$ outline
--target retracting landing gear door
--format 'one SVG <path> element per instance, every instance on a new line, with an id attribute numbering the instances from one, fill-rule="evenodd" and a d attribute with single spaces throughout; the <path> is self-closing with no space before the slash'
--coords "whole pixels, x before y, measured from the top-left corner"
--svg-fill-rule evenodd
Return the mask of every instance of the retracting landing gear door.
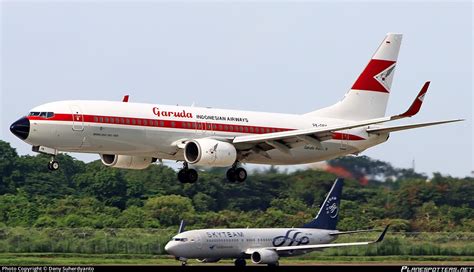
<path id="1" fill-rule="evenodd" d="M 72 129 L 75 131 L 83 131 L 84 129 L 84 118 L 81 110 L 79 106 L 77 105 L 71 105 L 70 108 L 72 112 Z"/>

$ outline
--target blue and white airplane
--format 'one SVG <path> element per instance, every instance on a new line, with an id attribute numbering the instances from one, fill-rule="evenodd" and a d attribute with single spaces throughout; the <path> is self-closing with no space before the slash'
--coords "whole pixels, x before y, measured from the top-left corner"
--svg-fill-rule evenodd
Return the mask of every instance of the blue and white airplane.
<path id="1" fill-rule="evenodd" d="M 246 259 L 250 259 L 254 264 L 266 264 L 270 266 L 279 266 L 279 257 L 301 255 L 312 251 L 335 247 L 355 246 L 366 245 L 381 242 L 387 231 L 387 226 L 377 240 L 363 242 L 341 243 L 332 243 L 339 235 L 373 231 L 371 230 L 360 230 L 343 232 L 336 230 L 339 214 L 340 197 L 342 192 L 343 179 L 337 178 L 315 218 L 310 222 L 299 228 L 249 228 L 227 229 L 204 229 L 184 231 L 184 221 L 182 221 L 177 235 L 165 245 L 165 250 L 186 265 L 188 259 L 197 259 L 202 262 L 217 262 L 222 259 L 235 259 L 235 266 L 246 266 Z"/>

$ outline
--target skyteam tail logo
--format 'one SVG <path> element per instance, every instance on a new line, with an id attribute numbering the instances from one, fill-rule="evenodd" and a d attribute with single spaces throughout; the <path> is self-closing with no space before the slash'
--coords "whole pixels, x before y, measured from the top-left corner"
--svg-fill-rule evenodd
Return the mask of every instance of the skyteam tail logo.
<path id="1" fill-rule="evenodd" d="M 325 206 L 325 211 L 327 215 L 329 215 L 330 218 L 336 218 L 339 210 L 336 201 L 337 203 L 337 198 L 338 197 L 334 196 L 328 199 Z"/>

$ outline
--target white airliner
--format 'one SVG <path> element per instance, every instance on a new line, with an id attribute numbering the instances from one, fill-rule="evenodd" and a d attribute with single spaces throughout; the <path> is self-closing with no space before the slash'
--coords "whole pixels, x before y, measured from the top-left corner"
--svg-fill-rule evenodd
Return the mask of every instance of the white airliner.
<path id="1" fill-rule="evenodd" d="M 326 248 L 367 245 L 382 241 L 388 229 L 388 225 L 377 240 L 365 242 L 337 243 L 329 244 L 340 235 L 371 231 L 372 230 L 361 230 L 342 232 L 336 230 L 339 212 L 340 199 L 343 185 L 343 179 L 337 178 L 315 218 L 310 222 L 299 228 L 251 228 L 229 229 L 205 229 L 184 231 L 184 225 L 182 221 L 177 235 L 172 238 L 165 247 L 166 251 L 185 265 L 188 259 L 197 259 L 202 262 L 217 262 L 222 259 L 235 259 L 235 266 L 245 266 L 248 258 L 256 264 L 278 265 L 280 257 L 301 255 L 316 250 L 322 250 Z"/>
<path id="2" fill-rule="evenodd" d="M 118 168 L 144 169 L 157 160 L 172 160 L 185 162 L 177 178 L 182 182 L 194 183 L 198 178 L 198 173 L 187 165 L 230 167 L 226 174 L 229 181 L 244 181 L 247 176 L 245 169 L 238 167 L 240 163 L 249 163 L 279 165 L 302 164 L 326 160 L 350 154 L 357 154 L 368 148 L 387 141 L 390 132 L 458 121 L 451 120 L 387 127 L 382 127 L 381 123 L 413 116 L 419 111 L 430 82 L 426 82 L 408 110 L 401 114 L 384 117 L 402 37 L 402 34 L 387 34 L 370 61 L 342 100 L 331 106 L 301 115 L 244 111 L 137 103 L 128 103 L 128 95 L 121 102 L 105 101 L 61 101 L 44 104 L 32 109 L 28 115 L 13 123 L 10 128 L 11 132 L 32 146 L 34 151 L 52 155 L 52 159 L 48 166 L 49 170 L 58 170 L 59 164 L 53 157 L 60 151 L 67 152 L 98 153 L 105 165 Z"/>

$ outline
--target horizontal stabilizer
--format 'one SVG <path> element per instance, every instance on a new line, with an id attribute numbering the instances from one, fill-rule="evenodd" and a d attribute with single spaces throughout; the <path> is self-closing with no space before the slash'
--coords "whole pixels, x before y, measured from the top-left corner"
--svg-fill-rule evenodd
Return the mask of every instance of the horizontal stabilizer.
<path id="1" fill-rule="evenodd" d="M 422 123 L 407 125 L 396 126 L 380 128 L 372 128 L 366 129 L 367 133 L 386 133 L 405 130 L 423 127 L 442 124 L 455 122 L 464 121 L 464 119 L 457 119 L 453 120 L 449 120 L 441 121 L 434 122 Z"/>

